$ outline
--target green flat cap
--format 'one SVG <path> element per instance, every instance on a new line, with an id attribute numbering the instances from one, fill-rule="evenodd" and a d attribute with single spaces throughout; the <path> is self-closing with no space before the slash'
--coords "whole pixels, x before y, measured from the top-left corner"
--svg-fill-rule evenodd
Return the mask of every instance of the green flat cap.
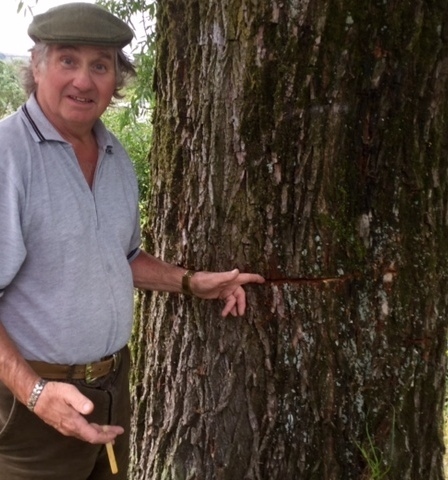
<path id="1" fill-rule="evenodd" d="M 122 48 L 131 42 L 133 37 L 133 32 L 127 24 L 100 6 L 88 3 L 76 2 L 51 8 L 47 12 L 35 16 L 28 29 L 28 34 L 34 41 L 53 44 L 86 45 L 114 47 Z"/>

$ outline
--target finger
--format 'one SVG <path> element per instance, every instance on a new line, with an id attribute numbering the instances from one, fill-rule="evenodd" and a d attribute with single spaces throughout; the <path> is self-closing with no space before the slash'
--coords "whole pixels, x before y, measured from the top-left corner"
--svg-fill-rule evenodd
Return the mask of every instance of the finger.
<path id="1" fill-rule="evenodd" d="M 256 283 L 261 284 L 265 282 L 265 280 L 261 275 L 248 273 L 240 273 L 238 277 L 238 283 L 241 285 L 249 283 Z"/>
<path id="2" fill-rule="evenodd" d="M 123 434 L 124 430 L 121 426 L 102 425 L 102 426 L 92 423 L 87 425 L 85 429 L 81 433 L 83 439 L 88 442 L 94 444 L 100 444 L 113 443 L 117 436 Z"/>
<path id="3" fill-rule="evenodd" d="M 106 434 L 107 435 L 113 436 L 114 438 L 124 432 L 124 428 L 120 426 L 116 425 L 99 425 L 95 423 L 90 424 L 97 432 Z"/>
<path id="4" fill-rule="evenodd" d="M 234 316 L 236 316 L 236 307 L 235 309 L 236 303 L 236 299 L 234 295 L 229 295 L 225 300 L 225 304 L 224 308 L 221 313 L 222 317 L 226 317 L 230 312 Z"/>
<path id="5" fill-rule="evenodd" d="M 224 283 L 228 284 L 233 282 L 238 278 L 240 274 L 239 269 L 233 269 L 233 270 L 225 272 L 222 272 L 223 276 L 222 280 L 221 278 L 222 283 Z"/>
<path id="6" fill-rule="evenodd" d="M 244 315 L 246 308 L 246 297 L 244 289 L 240 287 L 235 293 L 236 302 L 236 306 L 238 313 L 240 316 Z"/>

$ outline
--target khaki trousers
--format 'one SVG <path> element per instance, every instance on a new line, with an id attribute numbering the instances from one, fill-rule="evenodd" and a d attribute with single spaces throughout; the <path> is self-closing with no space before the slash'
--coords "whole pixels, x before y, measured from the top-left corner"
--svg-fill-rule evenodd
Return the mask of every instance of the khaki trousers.
<path id="1" fill-rule="evenodd" d="M 114 447 L 119 473 L 114 475 L 111 473 L 105 445 L 93 445 L 71 437 L 64 436 L 48 425 L 14 398 L 9 390 L 0 381 L 0 478 L 7 480 L 126 480 L 129 454 L 130 399 L 129 388 L 129 352 L 127 348 L 122 350 L 121 361 L 116 371 L 89 384 L 82 380 L 71 381 L 83 394 L 92 400 L 95 406 L 93 413 L 85 418 L 101 425 L 111 424 L 124 426 L 125 433 L 117 437 Z"/>

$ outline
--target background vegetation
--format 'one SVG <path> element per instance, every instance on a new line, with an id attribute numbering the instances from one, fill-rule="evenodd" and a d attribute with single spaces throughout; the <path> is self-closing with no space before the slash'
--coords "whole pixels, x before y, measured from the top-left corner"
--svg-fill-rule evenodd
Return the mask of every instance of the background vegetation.
<path id="1" fill-rule="evenodd" d="M 150 170 L 148 160 L 148 154 L 152 130 L 150 120 L 145 116 L 150 115 L 149 109 L 145 114 L 138 116 L 131 114 L 132 108 L 129 106 L 128 97 L 125 96 L 124 103 L 113 105 L 106 111 L 102 118 L 105 124 L 118 138 L 128 153 L 134 165 L 138 179 L 141 200 L 140 205 L 140 213 L 142 218 L 142 222 L 145 222 L 145 210 L 143 206 L 143 199 L 148 198 L 150 186 Z"/>
<path id="2" fill-rule="evenodd" d="M 0 61 L 0 118 L 4 117 L 12 113 L 25 101 L 26 97 L 25 93 L 22 88 L 19 77 L 19 69 L 23 66 L 23 62 L 17 61 Z"/>

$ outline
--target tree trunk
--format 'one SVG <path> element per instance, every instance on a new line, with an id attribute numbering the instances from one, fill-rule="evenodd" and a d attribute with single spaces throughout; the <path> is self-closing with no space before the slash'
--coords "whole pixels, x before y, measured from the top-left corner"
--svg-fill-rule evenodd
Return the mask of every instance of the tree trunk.
<path id="1" fill-rule="evenodd" d="M 219 303 L 162 294 L 142 295 L 134 341 L 135 363 L 132 479 L 258 480 L 443 479 L 443 419 L 447 314 L 448 200 L 448 8 L 446 0 L 379 1 L 331 0 L 159 0 L 156 80 L 157 102 L 151 158 L 153 190 L 148 209 L 151 221 L 146 230 L 147 248 L 163 259 L 199 270 L 239 269 L 264 274 L 266 285 L 247 287 L 249 309 L 244 318 L 221 319 Z"/>

